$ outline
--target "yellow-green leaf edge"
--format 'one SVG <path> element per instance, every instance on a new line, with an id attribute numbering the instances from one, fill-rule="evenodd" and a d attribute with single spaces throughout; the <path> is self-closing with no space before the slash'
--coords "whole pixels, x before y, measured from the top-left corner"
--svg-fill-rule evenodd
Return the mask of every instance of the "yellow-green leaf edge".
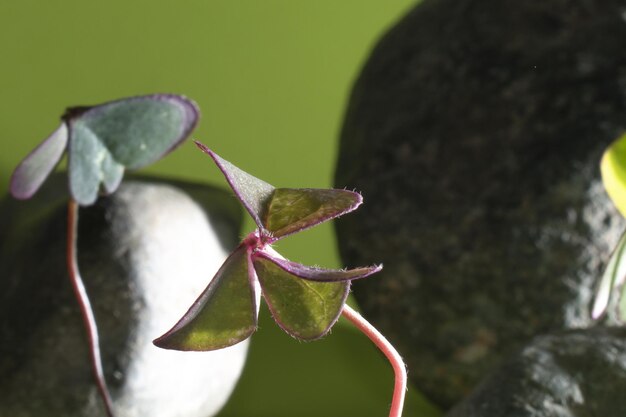
<path id="1" fill-rule="evenodd" d="M 626 132 L 610 145 L 604 153 L 600 165 L 601 174 L 604 187 L 612 201 L 623 216 L 626 217 Z"/>

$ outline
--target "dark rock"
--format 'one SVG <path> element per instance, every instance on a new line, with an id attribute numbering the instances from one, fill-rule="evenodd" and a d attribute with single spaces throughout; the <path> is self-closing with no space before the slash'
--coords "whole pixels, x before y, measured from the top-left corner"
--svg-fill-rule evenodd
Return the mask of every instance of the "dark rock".
<path id="1" fill-rule="evenodd" d="M 625 2 L 613 0 L 578 1 L 424 0 L 388 33 L 375 48 L 354 88 L 342 133 L 335 185 L 363 191 L 365 206 L 336 223 L 343 263 L 351 266 L 382 261 L 386 267 L 380 275 L 355 284 L 355 294 L 367 316 L 398 346 L 408 363 L 412 380 L 436 403 L 447 408 L 460 399 L 505 356 L 537 334 L 552 330 L 589 326 L 589 303 L 603 265 L 625 224 L 603 191 L 597 166 L 603 149 L 626 129 L 626 40 Z"/>
<path id="2" fill-rule="evenodd" d="M 116 417 L 174 416 L 203 417 L 214 415 L 228 398 L 241 372 L 247 349 L 247 342 L 224 350 L 199 354 L 168 351 L 156 348 L 151 342 L 175 323 L 205 287 L 238 238 L 242 214 L 237 202 L 225 191 L 201 185 L 144 178 L 125 182 L 113 196 L 100 198 L 94 206 L 79 209 L 78 263 L 98 321 L 105 374 L 112 393 Z M 16 417 L 96 417 L 104 415 L 92 375 L 83 323 L 69 282 L 65 260 L 67 179 L 56 175 L 31 201 L 17 201 L 7 198 L 0 205 L 0 404 L 0 415 Z"/>
<path id="3" fill-rule="evenodd" d="M 539 337 L 507 361 L 483 382 L 469 397 L 450 412 L 447 417 L 561 417 L 588 416 L 623 417 L 626 406 L 626 329 L 595 328 Z"/>

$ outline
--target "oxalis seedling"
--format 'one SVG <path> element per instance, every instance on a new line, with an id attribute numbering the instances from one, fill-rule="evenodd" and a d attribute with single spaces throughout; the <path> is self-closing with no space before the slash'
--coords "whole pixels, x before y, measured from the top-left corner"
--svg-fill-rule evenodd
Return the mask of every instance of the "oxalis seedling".
<path id="1" fill-rule="evenodd" d="M 396 374 L 390 417 L 400 417 L 406 390 L 406 369 L 398 353 L 384 337 L 355 311 L 345 304 L 351 280 L 366 277 L 380 270 L 380 265 L 349 270 L 330 270 L 308 267 L 286 260 L 272 249 L 271 245 L 282 238 L 356 209 L 363 201 L 358 193 L 345 190 L 331 190 L 276 188 L 248 174 L 221 158 L 197 141 L 197 146 L 213 158 L 237 196 L 256 222 L 258 229 L 246 237 L 225 262 L 207 288 L 178 323 L 166 334 L 154 341 L 157 346 L 169 349 L 205 351 L 227 347 L 246 339 L 256 330 L 260 299 L 263 294 L 276 322 L 288 333 L 299 340 L 315 340 L 325 335 L 342 314 L 377 345 L 390 361 Z M 103 372 L 96 323 L 88 296 L 78 268 L 77 255 L 78 207 L 93 205 L 101 191 L 111 194 L 119 187 L 125 169 L 137 169 L 156 161 L 171 151 L 186 139 L 197 123 L 199 113 L 196 105 L 184 97 L 173 95 L 150 95 L 124 99 L 89 107 L 74 107 L 67 110 L 60 126 L 19 164 L 11 177 L 10 192 L 17 199 L 28 199 L 34 195 L 67 151 L 70 199 L 68 204 L 67 261 L 69 276 L 86 328 L 94 376 L 107 416 L 114 417 L 112 403 Z"/>
<path id="2" fill-rule="evenodd" d="M 373 341 L 391 362 L 395 373 L 395 382 L 390 417 L 398 417 L 402 414 L 406 385 L 406 368 L 400 356 L 390 343 L 370 324 L 346 303 L 351 280 L 366 277 L 381 270 L 381 266 L 363 267 L 350 270 L 332 270 L 310 267 L 286 260 L 272 248 L 272 244 L 283 238 L 354 210 L 362 203 L 362 197 L 356 192 L 335 189 L 277 188 L 245 172 L 220 157 L 201 143 L 196 142 L 197 146 L 214 160 L 237 197 L 252 217 L 258 228 L 247 236 L 229 256 L 205 290 L 172 329 L 153 342 L 161 348 L 189 351 L 207 351 L 225 348 L 247 339 L 256 330 L 261 294 L 265 300 L 277 324 L 290 335 L 299 340 L 315 340 L 327 334 L 341 314 Z"/>
<path id="3" fill-rule="evenodd" d="M 67 265 L 70 279 L 85 324 L 89 342 L 90 359 L 98 389 L 108 416 L 113 417 L 112 403 L 104 377 L 100 355 L 97 326 L 86 290 L 77 264 L 77 240 L 78 206 L 89 206 L 95 202 L 101 190 L 101 183 L 107 194 L 113 193 L 119 186 L 125 169 L 138 169 L 158 160 L 182 143 L 197 124 L 199 112 L 195 103 L 181 96 L 158 94 L 123 99 L 95 106 L 69 108 L 62 117 L 61 125 L 17 166 L 11 178 L 10 191 L 15 198 L 27 199 L 33 196 L 53 170 L 67 149 L 70 198 L 68 206 L 67 251 Z"/>

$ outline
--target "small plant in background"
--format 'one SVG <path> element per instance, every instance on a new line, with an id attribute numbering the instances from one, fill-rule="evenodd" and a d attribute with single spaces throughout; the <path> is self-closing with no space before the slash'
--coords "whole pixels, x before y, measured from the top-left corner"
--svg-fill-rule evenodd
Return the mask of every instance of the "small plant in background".
<path id="1" fill-rule="evenodd" d="M 272 248 L 272 244 L 283 238 L 354 210 L 363 202 L 358 193 L 345 190 L 277 188 L 243 171 L 219 156 L 197 141 L 197 146 L 211 157 L 222 172 L 237 197 L 252 217 L 258 228 L 247 236 L 228 258 L 204 291 L 172 329 L 153 342 L 161 348 L 189 351 L 206 351 L 224 348 L 245 340 L 256 330 L 260 298 L 262 294 L 278 326 L 298 340 L 315 340 L 327 334 L 341 314 L 373 341 L 391 362 L 395 373 L 395 384 L 390 417 L 398 417 L 402 414 L 406 385 L 406 369 L 398 353 L 376 329 L 346 304 L 351 280 L 364 278 L 381 270 L 381 266 L 363 267 L 350 270 L 331 270 L 305 266 L 285 259 Z"/>
<path id="2" fill-rule="evenodd" d="M 94 203 L 101 191 L 101 183 L 106 194 L 113 193 L 120 185 L 125 169 L 138 169 L 158 160 L 182 143 L 197 124 L 199 113 L 196 104 L 182 96 L 161 94 L 127 98 L 90 107 L 85 106 L 69 108 L 62 117 L 61 125 L 17 166 L 11 178 L 10 191 L 15 198 L 28 199 L 34 195 L 67 151 L 70 199 L 68 206 L 67 249 L 67 264 L 70 280 L 83 317 L 89 341 L 90 359 L 98 389 L 108 416 L 113 417 L 112 404 L 102 369 L 97 326 L 86 290 L 77 264 L 77 240 L 78 206 L 88 206 Z"/>
<path id="3" fill-rule="evenodd" d="M 626 280 L 626 232 L 624 232 L 613 251 L 602 277 L 597 291 L 592 310 L 592 318 L 598 320 L 605 314 L 610 313 L 613 318 L 622 323 L 626 323 L 626 288 L 624 284 Z M 622 215 L 626 216 L 626 135 L 623 135 L 609 146 L 603 155 L 600 165 L 603 184 L 609 196 Z"/>

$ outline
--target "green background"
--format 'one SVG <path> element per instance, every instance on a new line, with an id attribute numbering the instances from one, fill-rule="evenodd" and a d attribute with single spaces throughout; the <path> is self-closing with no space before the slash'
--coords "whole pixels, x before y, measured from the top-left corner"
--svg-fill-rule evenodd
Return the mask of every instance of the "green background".
<path id="1" fill-rule="evenodd" d="M 410 0 L 226 1 L 203 0 L 170 2 L 138 0 L 0 1 L 0 143 L 0 191 L 4 195 L 12 167 L 58 125 L 58 118 L 67 105 L 94 104 L 121 97 L 158 92 L 182 93 L 196 100 L 202 110 L 202 121 L 193 135 L 230 161 L 274 185 L 289 187 L 331 187 L 341 121 L 351 86 L 376 39 L 414 3 Z M 385 416 L 390 399 L 393 377 L 388 365 L 365 338 L 341 322 L 330 336 L 319 342 L 305 344 L 294 341 L 271 323 L 265 310 L 259 331 L 254 337 L 244 375 L 232 398 L 220 416 L 256 417 L 273 416 Z M 308 264 L 339 267 L 332 227 L 327 224 L 289 238 L 277 248 L 287 257 Z M 189 143 L 145 171 L 155 174 L 224 185 L 223 180 L 209 159 Z M 405 416 L 437 415 L 410 391 Z"/>

